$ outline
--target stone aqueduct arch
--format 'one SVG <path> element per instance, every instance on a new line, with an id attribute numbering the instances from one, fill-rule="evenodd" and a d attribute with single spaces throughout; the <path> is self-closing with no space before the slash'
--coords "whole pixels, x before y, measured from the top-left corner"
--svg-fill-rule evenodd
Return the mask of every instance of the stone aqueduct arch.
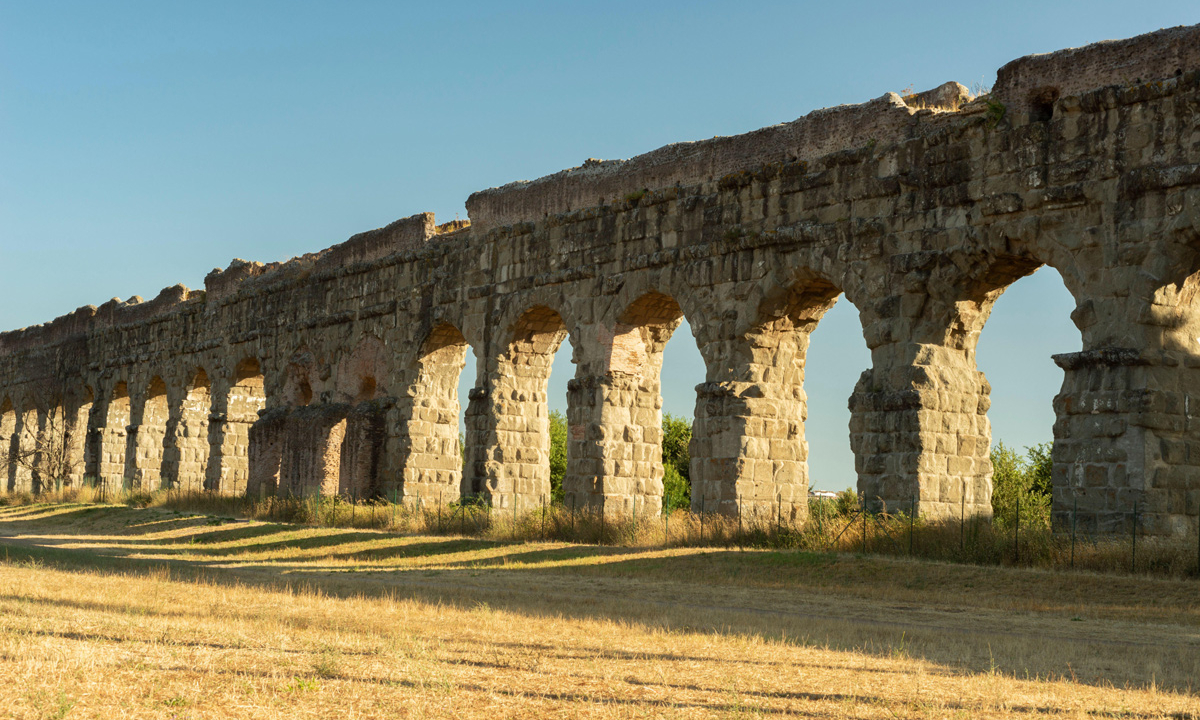
<path id="1" fill-rule="evenodd" d="M 975 366 L 975 344 L 993 304 L 1007 285 L 1045 264 L 1057 269 L 1074 298 L 1083 351 L 1055 357 L 1066 377 L 1055 403 L 1054 506 L 1059 519 L 1077 502 L 1083 526 L 1110 532 L 1126 527 L 1137 501 L 1144 529 L 1161 534 L 1195 532 L 1200 501 L 1200 335 L 1200 25 L 1013 61 L 1001 69 L 991 95 L 972 100 L 961 85 L 834 108 L 745 135 L 672 145 L 626 161 L 595 161 L 545 178 L 475 193 L 467 202 L 470 220 L 437 226 L 431 214 L 415 215 L 318 253 L 268 265 L 238 261 L 207 276 L 203 292 L 169 287 L 153 300 L 111 301 L 36 327 L 0 334 L 0 444 L 8 448 L 30 444 L 56 407 L 69 425 L 77 479 L 252 494 L 330 492 L 450 501 L 464 492 L 486 494 L 495 507 L 533 506 L 548 492 L 545 381 L 554 349 L 569 341 L 576 370 L 568 389 L 569 459 L 565 490 L 570 502 L 622 513 L 656 511 L 661 494 L 659 373 L 663 343 L 686 316 L 708 370 L 697 392 L 691 474 L 697 506 L 726 513 L 805 515 L 807 492 L 804 367 L 809 334 L 840 295 L 856 307 L 872 358 L 849 400 L 859 488 L 871 504 L 903 508 L 914 495 L 922 515 L 990 514 L 988 383 Z M 465 463 L 458 448 L 458 373 L 476 378 L 468 400 Z M 33 489 L 38 474 L 10 468 L 3 479 L 9 490 Z M 464 369 L 468 345 L 480 360 Z"/>

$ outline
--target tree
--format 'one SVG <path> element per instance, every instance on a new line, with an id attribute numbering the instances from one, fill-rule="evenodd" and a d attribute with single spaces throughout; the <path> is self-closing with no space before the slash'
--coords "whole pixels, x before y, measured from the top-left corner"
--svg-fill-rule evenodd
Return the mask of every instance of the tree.
<path id="1" fill-rule="evenodd" d="M 0 448 L 0 466 L 6 469 L 14 466 L 28 471 L 32 479 L 32 492 L 39 493 L 54 489 L 58 484 L 69 485 L 71 478 L 81 469 L 82 459 L 75 450 L 73 429 L 66 421 L 66 414 L 61 403 L 55 402 L 46 416 L 44 426 L 40 428 L 27 428 L 22 432 L 27 438 L 9 443 L 7 447 Z"/>
<path id="2" fill-rule="evenodd" d="M 990 453 L 993 469 L 992 502 L 994 521 L 1001 525 L 1012 525 L 1016 520 L 1018 507 L 1022 525 L 1038 524 L 1045 525 L 1049 524 L 1051 498 L 1050 459 L 1052 443 L 1045 443 L 1026 448 L 1026 457 L 1022 456 L 1002 442 L 998 442 Z"/>
<path id="3" fill-rule="evenodd" d="M 557 503 L 563 503 L 565 498 L 563 483 L 567 467 L 567 439 L 568 435 L 566 419 L 562 412 L 556 410 L 550 412 L 549 419 L 550 448 L 549 461 L 550 467 L 551 501 Z"/>
<path id="4" fill-rule="evenodd" d="M 674 466 L 684 480 L 690 481 L 690 451 L 689 447 L 692 434 L 692 422 L 690 418 L 685 418 L 668 413 L 663 416 L 662 425 L 663 434 L 662 445 L 662 457 L 664 465 L 670 464 Z"/>
<path id="5" fill-rule="evenodd" d="M 1038 444 L 1027 448 L 1028 466 L 1028 471 L 1031 475 L 1031 489 L 1035 492 L 1043 495 L 1050 496 L 1052 492 L 1052 442 Z"/>
<path id="6" fill-rule="evenodd" d="M 664 505 L 667 510 L 690 508 L 690 452 L 689 448 L 692 432 L 692 423 L 690 419 L 668 414 L 663 415 L 662 426 L 662 459 L 664 471 Z"/>
<path id="7" fill-rule="evenodd" d="M 682 477 L 674 464 L 664 463 L 663 491 L 664 495 L 664 506 L 667 511 L 690 508 L 690 484 L 687 479 Z"/>

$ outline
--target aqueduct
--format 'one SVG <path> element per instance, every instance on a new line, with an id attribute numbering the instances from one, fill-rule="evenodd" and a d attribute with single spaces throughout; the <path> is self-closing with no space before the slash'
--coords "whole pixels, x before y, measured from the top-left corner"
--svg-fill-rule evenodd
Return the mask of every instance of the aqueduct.
<path id="1" fill-rule="evenodd" d="M 1083 351 L 1055 357 L 1066 377 L 1054 404 L 1054 506 L 1059 518 L 1077 504 L 1081 525 L 1103 532 L 1124 528 L 1138 502 L 1144 529 L 1161 534 L 1195 532 L 1200 511 L 1200 422 L 1192 424 L 1191 399 L 1200 392 L 1200 25 L 1015 60 L 1000 69 L 992 93 L 976 100 L 954 82 L 927 92 L 832 108 L 739 136 L 676 144 L 624 161 L 594 161 L 541 179 L 478 192 L 467 201 L 470 221 L 436 225 L 431 214 L 415 215 L 319 252 L 272 265 L 240 261 L 208 275 L 203 292 L 169 287 L 151 301 L 119 299 L 0 337 L 0 444 L 17 454 L 35 449 L 35 462 L 7 465 L 8 490 L 38 489 L 51 481 L 55 452 L 66 458 L 68 480 L 239 493 L 378 493 L 430 500 L 482 492 L 496 508 L 532 506 L 549 492 L 546 388 L 550 359 L 564 340 L 571 345 L 576 374 L 568 385 L 569 460 L 564 486 L 569 501 L 615 513 L 658 512 L 662 491 L 659 379 L 664 343 L 686 317 L 706 365 L 707 380 L 697 388 L 691 474 L 694 502 L 712 511 L 805 516 L 807 497 L 804 368 L 810 332 L 842 294 L 857 310 L 872 358 L 849 400 L 859 488 L 870 503 L 906 508 L 914 495 L 921 514 L 990 514 L 989 387 L 973 358 L 978 334 L 1004 287 L 1045 264 L 1056 269 L 1073 297 Z M 469 344 L 479 357 L 466 414 L 465 462 L 459 455 L 457 386 Z"/>

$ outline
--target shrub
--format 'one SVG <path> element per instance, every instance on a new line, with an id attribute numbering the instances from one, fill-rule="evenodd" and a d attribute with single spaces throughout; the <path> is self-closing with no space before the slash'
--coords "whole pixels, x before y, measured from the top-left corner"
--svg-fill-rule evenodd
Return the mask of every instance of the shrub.
<path id="1" fill-rule="evenodd" d="M 992 503 L 994 522 L 1002 527 L 1011 527 L 1016 521 L 1019 508 L 1021 526 L 1049 527 L 1050 519 L 1051 491 L 1051 455 L 1052 443 L 1045 443 L 1026 448 L 1026 456 L 1022 457 L 1013 449 L 999 441 L 990 453 L 993 469 Z"/>
<path id="2" fill-rule="evenodd" d="M 668 413 L 663 416 L 662 425 L 663 434 L 662 445 L 662 457 L 664 466 L 669 464 L 673 465 L 683 479 L 690 482 L 690 452 L 689 447 L 692 434 L 692 419 L 672 415 Z"/>
<path id="3" fill-rule="evenodd" d="M 691 505 L 690 494 L 690 485 L 687 479 L 682 476 L 674 464 L 664 463 L 663 491 L 664 495 L 664 509 L 668 512 L 676 510 L 689 510 Z"/>
<path id="4" fill-rule="evenodd" d="M 559 503 L 564 502 L 563 480 L 567 467 L 567 439 L 568 435 L 566 419 L 562 412 L 555 410 L 550 413 L 549 418 L 550 453 L 549 453 L 551 496 L 552 502 Z"/>
<path id="5" fill-rule="evenodd" d="M 662 420 L 662 459 L 664 470 L 664 506 L 669 510 L 690 508 L 690 452 L 689 448 L 692 432 L 691 419 L 666 413 Z"/>
<path id="6" fill-rule="evenodd" d="M 1027 471 L 1030 475 L 1031 489 L 1035 492 L 1043 495 L 1050 496 L 1052 492 L 1052 449 L 1053 443 L 1047 442 L 1026 448 L 1028 461 Z"/>
<path id="7" fill-rule="evenodd" d="M 857 493 L 853 488 L 849 488 L 838 493 L 834 501 L 834 508 L 837 515 L 844 516 L 849 516 L 858 510 L 860 505 Z"/>

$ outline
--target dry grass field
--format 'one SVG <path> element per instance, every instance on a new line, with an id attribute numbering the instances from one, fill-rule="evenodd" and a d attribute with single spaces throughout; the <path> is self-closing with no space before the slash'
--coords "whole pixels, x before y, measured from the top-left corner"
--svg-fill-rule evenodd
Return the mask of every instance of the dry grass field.
<path id="1" fill-rule="evenodd" d="M 0 718 L 219 718 L 528 717 L 1061 717 L 1200 718 L 1200 582 L 1186 579 L 957 565 L 903 559 L 806 552 L 580 546 L 557 542 L 527 543 L 245 522 L 152 509 L 71 504 L 0 507 Z"/>

